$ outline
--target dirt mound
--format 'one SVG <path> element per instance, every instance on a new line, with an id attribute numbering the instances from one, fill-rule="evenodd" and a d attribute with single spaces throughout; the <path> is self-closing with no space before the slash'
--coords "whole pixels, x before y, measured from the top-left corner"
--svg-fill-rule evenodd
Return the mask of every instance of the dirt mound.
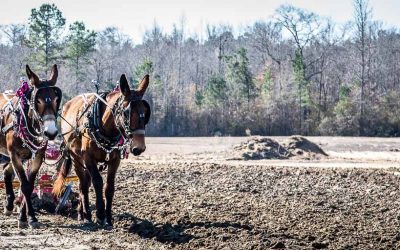
<path id="1" fill-rule="evenodd" d="M 284 144 L 286 149 L 290 152 L 292 158 L 293 157 L 309 158 L 316 159 L 328 156 L 328 155 L 321 147 L 307 139 L 301 136 L 291 136 Z"/>
<path id="2" fill-rule="evenodd" d="M 246 141 L 234 147 L 234 154 L 237 156 L 233 159 L 251 160 L 266 159 L 287 159 L 291 158 L 312 159 L 317 159 L 328 156 L 321 147 L 307 139 L 301 136 L 292 136 L 286 141 L 282 143 L 267 137 L 253 137 Z"/>
<path id="3" fill-rule="evenodd" d="M 235 152 L 239 153 L 238 157 L 245 160 L 256 159 L 287 159 L 290 154 L 285 147 L 278 142 L 270 138 L 266 137 L 253 137 L 247 141 L 235 146 L 234 149 Z"/>

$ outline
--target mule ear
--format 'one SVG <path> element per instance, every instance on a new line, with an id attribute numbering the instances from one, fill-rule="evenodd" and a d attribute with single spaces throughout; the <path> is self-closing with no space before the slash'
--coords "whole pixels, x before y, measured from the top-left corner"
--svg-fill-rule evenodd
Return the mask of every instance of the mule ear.
<path id="1" fill-rule="evenodd" d="M 131 90 L 130 89 L 129 84 L 125 75 L 126 74 L 122 74 L 120 78 L 119 84 L 120 90 L 122 94 L 122 95 L 127 96 L 129 96 L 131 94 Z"/>
<path id="2" fill-rule="evenodd" d="M 54 64 L 52 68 L 51 74 L 50 76 L 50 80 L 49 78 L 48 82 L 50 86 L 54 86 L 56 84 L 58 76 L 58 69 L 56 64 Z"/>
<path id="3" fill-rule="evenodd" d="M 143 96 L 149 84 L 149 75 L 145 75 L 145 76 L 140 83 L 138 87 L 137 92 L 140 96 Z"/>
<path id="4" fill-rule="evenodd" d="M 30 79 L 30 84 L 33 86 L 38 86 L 40 83 L 40 81 L 37 75 L 30 69 L 29 65 L 26 65 L 26 73 L 28 77 L 29 81 Z"/>

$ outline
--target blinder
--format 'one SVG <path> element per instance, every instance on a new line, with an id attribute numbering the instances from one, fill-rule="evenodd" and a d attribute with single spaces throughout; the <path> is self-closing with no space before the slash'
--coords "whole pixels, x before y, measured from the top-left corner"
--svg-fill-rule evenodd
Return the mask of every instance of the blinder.
<path id="1" fill-rule="evenodd" d="M 143 103 L 146 108 L 147 112 L 145 114 L 145 118 L 144 122 L 146 126 L 147 125 L 149 121 L 151 113 L 151 109 L 149 103 L 147 101 L 143 100 L 142 101 Z"/>
<path id="2" fill-rule="evenodd" d="M 141 125 L 145 126 L 149 121 L 150 117 L 150 113 L 151 113 L 149 104 L 144 100 L 142 100 L 142 96 L 136 95 L 131 95 L 128 100 L 129 104 L 124 110 L 123 113 L 125 120 L 129 122 L 124 122 L 124 124 L 125 130 L 128 135 L 144 135 L 146 130 L 142 129 L 135 129 L 133 130 L 130 126 L 131 116 L 131 112 L 134 104 L 141 101 L 146 108 L 147 110 L 146 114 L 143 109 L 138 110 L 139 116 L 139 125 Z"/>

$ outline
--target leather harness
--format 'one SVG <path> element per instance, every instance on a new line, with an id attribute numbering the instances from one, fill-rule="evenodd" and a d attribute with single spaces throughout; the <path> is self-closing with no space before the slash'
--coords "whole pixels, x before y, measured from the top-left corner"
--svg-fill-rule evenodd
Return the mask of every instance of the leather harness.
<path id="1" fill-rule="evenodd" d="M 94 140 L 98 147 L 104 150 L 107 154 L 106 161 L 108 161 L 110 153 L 116 149 L 120 151 L 121 158 L 124 158 L 130 135 L 145 135 L 145 129 L 130 129 L 130 123 L 132 106 L 134 102 L 141 101 L 147 107 L 148 113 L 144 115 L 143 110 L 139 110 L 139 124 L 144 126 L 148 122 L 151 110 L 148 103 L 141 98 L 143 97 L 136 95 L 131 95 L 128 100 L 124 99 L 125 97 L 121 95 L 118 99 L 113 107 L 110 107 L 105 100 L 107 96 L 111 92 L 103 92 L 95 95 L 96 97 L 89 109 L 85 109 L 87 120 L 84 126 L 87 130 L 92 140 Z M 118 135 L 111 137 L 104 135 L 101 128 L 102 110 L 106 106 L 111 109 L 114 116 L 116 126 L 119 131 Z M 119 117 L 122 116 L 123 120 L 122 125 L 116 123 Z M 127 107 L 123 109 L 123 102 L 124 100 L 129 102 Z M 82 95 L 86 104 L 86 96 Z"/>
<path id="2" fill-rule="evenodd" d="M 97 97 L 93 104 L 91 110 L 90 109 L 87 116 L 88 120 L 88 124 L 87 128 L 92 132 L 96 140 L 104 146 L 110 149 L 114 147 L 118 144 L 120 140 L 121 134 L 112 137 L 106 136 L 105 135 L 101 133 L 101 122 L 102 116 L 101 111 L 104 106 L 103 102 L 98 98 Z M 105 93 L 103 93 L 99 94 L 104 100 L 109 93 L 107 92 L 103 92 Z"/>

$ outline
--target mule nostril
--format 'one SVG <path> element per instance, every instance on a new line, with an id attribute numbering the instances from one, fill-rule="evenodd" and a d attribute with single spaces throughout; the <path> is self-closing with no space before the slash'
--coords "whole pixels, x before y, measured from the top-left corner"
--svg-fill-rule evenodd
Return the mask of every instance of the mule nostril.
<path id="1" fill-rule="evenodd" d="M 140 155 L 142 152 L 143 151 L 138 148 L 133 148 L 131 151 L 132 154 L 136 156 Z"/>
<path id="2" fill-rule="evenodd" d="M 56 139 L 54 138 L 57 136 L 58 132 L 58 130 L 56 130 L 49 132 L 49 131 L 45 129 L 44 131 L 44 135 L 50 140 Z"/>

